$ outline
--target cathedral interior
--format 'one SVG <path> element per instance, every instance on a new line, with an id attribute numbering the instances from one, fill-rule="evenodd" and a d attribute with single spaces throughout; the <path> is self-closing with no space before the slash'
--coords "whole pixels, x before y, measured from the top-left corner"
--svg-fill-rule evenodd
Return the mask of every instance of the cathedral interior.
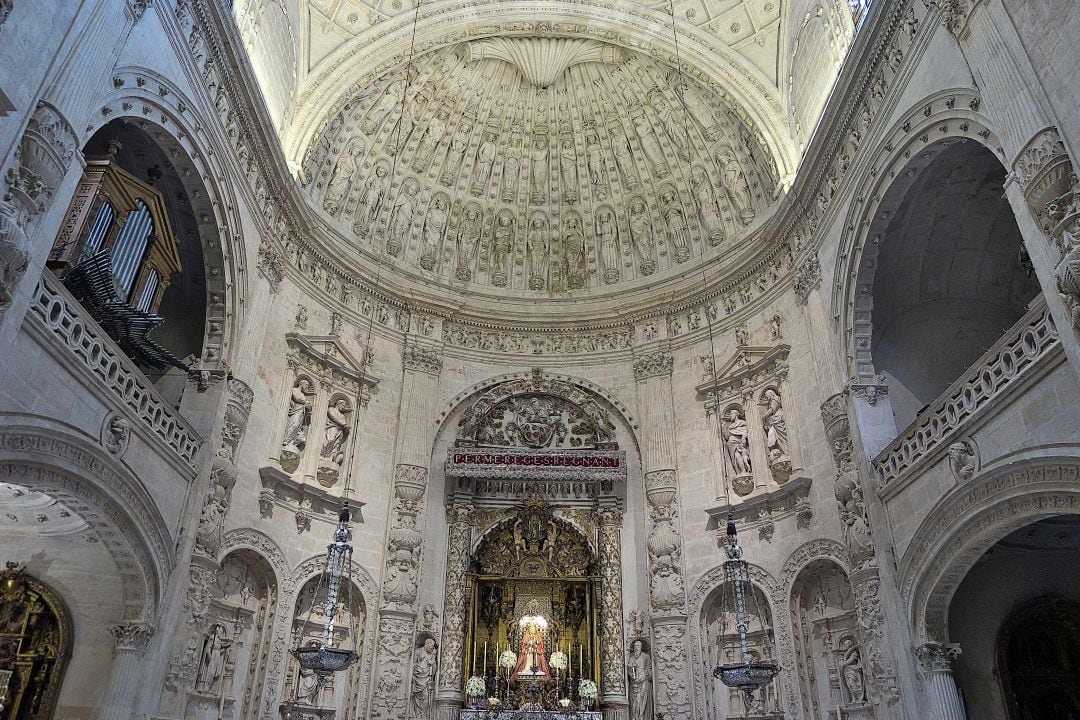
<path id="1" fill-rule="evenodd" d="M 0 720 L 1067 720 L 1080 718 L 1080 381 L 1080 83 L 1080 7 L 1062 0 L 0 0 Z"/>

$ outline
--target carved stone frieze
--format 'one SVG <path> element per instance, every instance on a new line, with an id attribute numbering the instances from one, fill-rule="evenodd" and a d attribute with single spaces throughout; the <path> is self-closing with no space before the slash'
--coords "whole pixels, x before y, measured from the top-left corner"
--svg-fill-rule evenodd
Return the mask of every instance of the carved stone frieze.
<path id="1" fill-rule="evenodd" d="M 673 356 L 670 352 L 659 350 L 651 353 L 635 356 L 633 367 L 635 379 L 640 382 L 655 377 L 671 377 L 674 363 Z"/>
<path id="2" fill-rule="evenodd" d="M 598 352 L 613 352 L 630 348 L 633 340 L 633 330 L 628 328 L 615 328 L 597 331 L 575 331 L 568 329 L 564 332 L 533 332 L 512 328 L 493 330 L 461 323 L 446 323 L 443 327 L 443 339 L 448 345 L 475 350 L 513 354 L 544 355 L 556 355 Z"/>
<path id="3" fill-rule="evenodd" d="M 264 239 L 260 242 L 257 268 L 270 284 L 272 292 L 276 294 L 284 277 L 284 260 L 281 254 L 271 243 Z"/>
<path id="4" fill-rule="evenodd" d="M 788 372 L 787 358 L 790 351 L 790 345 L 782 344 L 774 347 L 758 347 L 748 346 L 740 347 L 732 357 L 717 368 L 711 368 L 711 362 L 706 364 L 705 373 L 705 382 L 697 386 L 698 397 L 704 400 L 707 412 L 715 411 L 724 398 L 732 398 L 751 394 L 762 385 L 785 380 Z"/>
<path id="5" fill-rule="evenodd" d="M 403 364 L 406 370 L 426 373 L 437 377 L 442 371 L 442 358 L 439 348 L 413 343 L 408 343 L 403 349 Z"/>
<path id="6" fill-rule="evenodd" d="M 718 543 L 726 537 L 726 524 L 728 511 L 732 512 L 739 528 L 750 531 L 758 528 L 759 534 L 770 534 L 774 531 L 776 523 L 791 518 L 795 519 L 797 529 L 805 529 L 814 515 L 808 498 L 812 483 L 810 477 L 796 477 L 774 490 L 753 495 L 733 506 L 725 505 L 707 509 L 710 518 L 707 528 L 716 532 Z M 770 526 L 773 530 L 762 530 Z"/>
<path id="7" fill-rule="evenodd" d="M 821 265 L 816 253 L 810 253 L 795 269 L 793 275 L 793 288 L 801 304 L 805 304 L 811 292 L 821 283 Z"/>
<path id="8" fill-rule="evenodd" d="M 411 615 L 399 615 L 383 612 L 379 615 L 378 630 L 378 641 L 376 651 L 377 667 L 370 710 L 372 720 L 395 720 L 402 717 L 402 709 L 406 702 L 406 691 L 409 675 L 408 663 L 411 655 L 413 639 L 415 632 L 415 617 Z"/>

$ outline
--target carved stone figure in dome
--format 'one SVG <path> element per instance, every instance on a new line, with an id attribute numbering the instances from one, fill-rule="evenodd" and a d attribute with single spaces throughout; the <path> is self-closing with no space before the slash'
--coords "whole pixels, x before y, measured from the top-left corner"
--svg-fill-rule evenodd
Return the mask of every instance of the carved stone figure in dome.
<path id="1" fill-rule="evenodd" d="M 492 283 L 497 287 L 505 287 L 507 284 L 514 241 L 514 225 L 513 216 L 508 212 L 500 212 L 495 221 L 493 252 Z"/>
<path id="2" fill-rule="evenodd" d="M 365 229 L 373 228 L 380 212 L 384 206 L 389 188 L 389 172 L 383 165 L 376 165 L 373 173 L 368 179 L 361 194 L 356 216 L 357 220 L 353 230 L 358 232 Z"/>
<path id="3" fill-rule="evenodd" d="M 324 442 L 320 452 L 320 458 L 339 466 L 344 462 L 344 445 L 351 431 L 351 421 L 352 407 L 347 399 L 338 397 L 327 410 L 327 422 L 324 434 Z"/>
<path id="4" fill-rule="evenodd" d="M 568 203 L 577 203 L 579 196 L 579 181 L 577 159 L 577 152 L 573 140 L 565 137 L 562 142 L 560 153 L 560 163 L 563 200 Z"/>
<path id="5" fill-rule="evenodd" d="M 386 252 L 393 257 L 398 257 L 408 241 L 410 235 L 416 202 L 416 188 L 410 184 L 403 184 L 397 203 L 393 210 L 386 245 Z"/>
<path id="6" fill-rule="evenodd" d="M 546 220 L 542 216 L 536 215 L 530 222 L 527 238 L 527 248 L 529 272 L 529 289 L 536 291 L 543 290 L 547 285 L 550 256 L 550 242 Z"/>
<path id="7" fill-rule="evenodd" d="M 531 194 L 532 202 L 537 203 L 546 202 L 549 173 L 549 168 L 548 164 L 549 152 L 546 138 L 537 136 L 534 141 L 534 145 L 530 155 Z"/>
<path id="8" fill-rule="evenodd" d="M 422 268 L 426 270 L 433 270 L 434 268 L 447 223 L 447 201 L 445 197 L 437 194 L 426 212 L 423 231 L 423 245 L 419 261 Z"/>
<path id="9" fill-rule="evenodd" d="M 426 170 L 438 145 L 445 134 L 447 127 L 447 116 L 445 111 L 439 110 L 429 122 L 426 130 L 414 155 L 411 166 L 415 172 L 422 173 Z"/>
<path id="10" fill-rule="evenodd" d="M 632 149 L 628 137 L 620 130 L 613 130 L 610 136 L 611 148 L 624 185 L 631 190 L 636 189 L 640 183 Z"/>
<path id="11" fill-rule="evenodd" d="M 491 177 L 492 170 L 497 151 L 496 141 L 498 136 L 492 132 L 484 132 L 481 142 L 476 154 L 476 160 L 473 170 L 472 195 L 481 196 L 486 188 Z"/>
<path id="12" fill-rule="evenodd" d="M 384 94 L 367 115 L 361 125 L 361 129 L 365 134 L 370 135 L 389 117 L 399 111 L 405 90 L 405 83 L 403 78 L 398 78 L 389 85 Z"/>
<path id="13" fill-rule="evenodd" d="M 468 148 L 472 130 L 472 124 L 463 120 L 451 140 L 444 164 L 443 172 L 440 176 L 440 183 L 446 186 L 451 186 L 457 173 L 461 166 Z"/>
<path id="14" fill-rule="evenodd" d="M 663 212 L 668 228 L 668 238 L 675 252 L 675 262 L 682 263 L 689 259 L 691 253 L 690 244 L 690 235 L 688 226 L 674 194 L 671 190 L 665 190 L 661 197 L 661 201 L 663 205 Z"/>
<path id="15" fill-rule="evenodd" d="M 649 211 L 642 199 L 634 197 L 631 202 L 629 208 L 629 230 L 631 239 L 641 259 L 640 268 L 641 274 L 647 276 L 655 272 L 657 266 L 654 230 Z"/>
<path id="16" fill-rule="evenodd" d="M 386 149 L 389 154 L 393 155 L 398 153 L 400 149 L 406 147 L 413 132 L 419 124 L 417 119 L 423 112 L 423 106 L 418 104 L 414 101 L 417 91 L 415 87 L 408 90 L 404 104 L 405 110 L 399 114 L 399 119 L 393 128 L 389 130 L 386 140 Z"/>
<path id="17" fill-rule="evenodd" d="M 599 138 L 596 134 L 590 134 L 587 139 L 587 146 L 586 150 L 587 160 L 587 165 L 590 181 L 598 198 L 603 199 L 606 194 L 604 190 L 605 186 L 605 173 L 604 171 L 605 163 Z"/>
<path id="18" fill-rule="evenodd" d="M 666 177 L 670 172 L 666 164 L 663 150 L 647 117 L 640 114 L 635 120 L 635 132 L 647 159 L 654 173 L 659 177 Z"/>
<path id="19" fill-rule="evenodd" d="M 724 233 L 723 220 L 719 213 L 713 186 L 706 171 L 698 165 L 691 170 L 691 186 L 699 212 L 703 228 L 706 230 L 710 245 L 715 246 L 719 245 L 724 239 Z"/>
<path id="20" fill-rule="evenodd" d="M 566 221 L 566 229 L 563 234 L 563 249 L 565 261 L 565 276 L 568 289 L 579 289 L 585 286 L 587 267 L 586 269 L 585 239 L 580 220 L 576 217 L 571 216 Z"/>
<path id="21" fill-rule="evenodd" d="M 306 443 L 307 429 L 310 422 L 311 410 L 311 397 L 315 394 L 310 379 L 301 376 L 296 381 L 291 391 L 286 425 L 282 439 L 282 450 L 297 454 L 302 450 Z"/>
<path id="22" fill-rule="evenodd" d="M 715 120 L 715 114 L 698 92 L 687 83 L 678 83 L 676 87 L 676 92 L 680 97 L 692 118 L 703 128 L 706 136 L 709 140 L 716 140 L 720 135 L 720 129 Z"/>
<path id="23" fill-rule="evenodd" d="M 482 233 L 482 215 L 480 209 L 473 205 L 466 207 L 458 234 L 456 251 L 455 276 L 458 280 L 467 281 L 472 277 L 473 261 L 480 244 Z"/>
<path id="24" fill-rule="evenodd" d="M 620 276 L 619 265 L 618 234 L 618 227 L 614 213 L 608 207 L 602 207 L 598 213 L 596 221 L 596 235 L 600 253 L 604 268 L 604 283 L 611 284 L 617 282 Z"/>
<path id="25" fill-rule="evenodd" d="M 716 160 L 721 172 L 724 187 L 728 194 L 736 211 L 744 225 L 748 225 L 755 219 L 755 212 L 752 206 L 750 191 L 743 169 L 733 148 L 728 145 L 721 145 L 716 154 Z"/>
<path id="26" fill-rule="evenodd" d="M 505 202 L 511 202 L 516 198 L 521 165 L 520 150 L 516 147 L 512 147 L 507 149 L 507 154 L 503 163 L 500 199 Z"/>
<path id="27" fill-rule="evenodd" d="M 358 144 L 350 144 L 339 158 L 328 183 L 327 190 L 323 203 L 324 209 L 332 215 L 336 215 L 352 187 L 353 179 L 358 167 L 358 159 L 362 151 L 362 146 Z"/>

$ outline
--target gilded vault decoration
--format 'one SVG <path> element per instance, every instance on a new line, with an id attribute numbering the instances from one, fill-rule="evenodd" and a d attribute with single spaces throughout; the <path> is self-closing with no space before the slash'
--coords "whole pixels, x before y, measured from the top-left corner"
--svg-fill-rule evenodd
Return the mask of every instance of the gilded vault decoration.
<path id="1" fill-rule="evenodd" d="M 490 38 L 436 51 L 418 61 L 415 79 L 395 71 L 356 91 L 344 108 L 326 124 L 304 158 L 302 180 L 312 202 L 333 218 L 361 249 L 400 261 L 448 281 L 548 295 L 616 284 L 670 269 L 741 234 L 771 202 L 776 179 L 765 154 L 743 122 L 712 90 L 641 55 L 596 41 L 550 38 Z"/>

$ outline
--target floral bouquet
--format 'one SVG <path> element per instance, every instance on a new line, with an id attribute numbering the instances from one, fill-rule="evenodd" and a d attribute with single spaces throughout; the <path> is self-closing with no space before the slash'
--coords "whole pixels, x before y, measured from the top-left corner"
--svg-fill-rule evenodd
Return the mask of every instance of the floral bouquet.
<path id="1" fill-rule="evenodd" d="M 555 669 L 561 671 L 566 669 L 568 665 L 568 658 L 567 654 L 561 651 L 556 651 L 550 654 L 549 662 L 550 666 Z"/>
<path id="2" fill-rule="evenodd" d="M 596 684 L 594 681 L 586 679 L 581 681 L 578 688 L 579 695 L 584 699 L 595 700 L 598 694 L 598 689 Z"/>
<path id="3" fill-rule="evenodd" d="M 466 695 L 470 697 L 484 697 L 487 693 L 486 683 L 483 677 L 473 676 L 468 679 L 465 687 Z"/>
<path id="4" fill-rule="evenodd" d="M 509 649 L 502 652 L 499 657 L 499 663 L 501 667 L 508 669 L 515 667 L 517 660 L 517 654 Z"/>

